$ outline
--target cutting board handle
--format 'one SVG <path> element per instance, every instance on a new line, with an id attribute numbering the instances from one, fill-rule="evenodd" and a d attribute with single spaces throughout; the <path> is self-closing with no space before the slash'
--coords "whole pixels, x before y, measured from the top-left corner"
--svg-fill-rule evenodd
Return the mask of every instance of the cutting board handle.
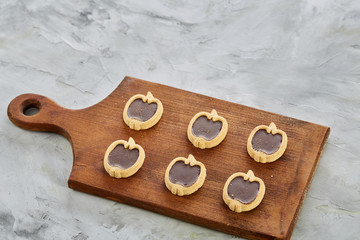
<path id="1" fill-rule="evenodd" d="M 7 112 L 9 119 L 17 126 L 24 129 L 36 131 L 46 131 L 59 133 L 68 138 L 68 132 L 63 128 L 64 124 L 64 118 L 61 117 L 61 115 L 65 116 L 64 113 L 71 110 L 62 107 L 47 97 L 35 94 L 22 94 L 13 99 L 10 103 L 8 107 Z"/>

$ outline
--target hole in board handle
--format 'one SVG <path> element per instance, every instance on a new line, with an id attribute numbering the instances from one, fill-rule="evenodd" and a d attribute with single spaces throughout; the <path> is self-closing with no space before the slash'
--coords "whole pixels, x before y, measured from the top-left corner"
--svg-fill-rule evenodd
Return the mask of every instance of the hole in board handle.
<path id="1" fill-rule="evenodd" d="M 25 116 L 33 116 L 37 114 L 40 110 L 41 109 L 41 105 L 39 101 L 37 100 L 31 99 L 23 102 L 22 107 L 22 111 Z"/>

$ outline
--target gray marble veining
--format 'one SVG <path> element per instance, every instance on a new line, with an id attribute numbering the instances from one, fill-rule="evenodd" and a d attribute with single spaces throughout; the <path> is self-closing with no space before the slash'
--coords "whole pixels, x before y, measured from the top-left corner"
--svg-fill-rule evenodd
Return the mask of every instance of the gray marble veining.
<path id="1" fill-rule="evenodd" d="M 8 103 L 17 95 L 28 92 L 49 96 L 62 106 L 75 109 L 87 107 L 100 101 L 110 93 L 126 75 L 148 80 L 332 127 L 331 133 L 293 234 L 293 239 L 355 239 L 359 236 L 360 216 L 360 109 L 360 2 L 356 0 L 316 0 L 288 1 L 284 0 L 224 1 L 169 1 L 133 1 L 97 0 L 85 1 L 1 0 L 0 5 L 0 90 L 0 239 L 233 239 L 231 236 L 142 210 L 71 190 L 66 186 L 72 163 L 72 148 L 65 138 L 54 134 L 29 132 L 16 127 L 7 119 L 6 110 Z"/>

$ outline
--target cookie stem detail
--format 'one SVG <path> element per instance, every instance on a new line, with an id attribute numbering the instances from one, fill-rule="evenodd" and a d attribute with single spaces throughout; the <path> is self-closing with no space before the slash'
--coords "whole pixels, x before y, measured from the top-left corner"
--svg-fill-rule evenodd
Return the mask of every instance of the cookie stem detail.
<path id="1" fill-rule="evenodd" d="M 133 138 L 131 136 L 128 141 L 128 142 L 125 143 L 125 148 L 129 148 L 131 151 L 135 146 L 135 142 Z"/>
<path id="2" fill-rule="evenodd" d="M 196 162 L 196 160 L 192 154 L 189 154 L 188 158 L 186 160 L 185 158 L 185 163 L 188 164 L 190 164 L 192 167 Z"/>
<path id="3" fill-rule="evenodd" d="M 252 170 L 249 170 L 245 176 L 244 175 L 244 180 L 250 180 L 248 181 L 253 182 L 255 177 L 255 176 Z"/>
<path id="4" fill-rule="evenodd" d="M 213 119 L 217 117 L 218 115 L 216 110 L 214 109 L 213 108 L 209 116 L 210 118 L 208 119 Z"/>
<path id="5" fill-rule="evenodd" d="M 145 100 L 144 98 L 144 102 L 149 101 L 147 102 L 152 102 L 152 101 L 154 98 L 151 92 L 149 91 L 148 91 Z"/>
<path id="6" fill-rule="evenodd" d="M 277 129 L 276 125 L 272 122 L 271 122 L 267 130 L 267 133 L 271 133 L 275 131 Z"/>

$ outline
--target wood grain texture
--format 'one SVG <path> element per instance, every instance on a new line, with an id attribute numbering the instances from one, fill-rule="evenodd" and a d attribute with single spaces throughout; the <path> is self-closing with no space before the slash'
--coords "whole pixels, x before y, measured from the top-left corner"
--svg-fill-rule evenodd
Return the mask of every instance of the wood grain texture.
<path id="1" fill-rule="evenodd" d="M 63 108 L 46 97 L 33 94 L 18 95 L 8 106 L 8 118 L 16 125 L 24 129 L 59 133 L 66 137 L 72 145 L 74 161 L 68 184 L 70 188 L 107 198 L 207 227 L 235 235 L 252 239 L 286 239 L 290 238 L 307 191 L 309 187 L 330 129 L 326 127 L 311 123 L 186 91 L 129 77 L 126 77 L 114 92 L 98 104 L 81 110 L 72 110 Z M 222 199 L 222 189 L 228 177 L 237 171 L 246 172 L 253 169 L 254 174 L 262 179 L 266 186 L 266 192 L 262 203 L 250 212 L 237 213 L 230 211 Z M 175 158 L 181 156 L 186 157 L 192 153 L 195 158 L 205 164 L 207 171 L 207 176 L 203 187 L 190 196 L 179 197 L 171 194 L 164 184 L 164 176 L 167 165 Z M 132 138 L 144 148 L 146 156 L 142 168 L 134 175 L 126 179 L 116 179 L 109 176 L 103 166 L 103 159 L 106 149 L 114 140 L 126 139 Z M 255 162 L 247 153 L 246 145 L 248 136 L 255 126 L 263 124 L 267 125 L 273 121 L 277 127 L 285 131 L 288 137 L 288 146 L 283 156 L 276 162 L 264 164 Z M 187 138 L 187 127 L 191 119 L 199 111 L 210 111 L 215 108 L 219 114 L 227 119 L 229 126 L 229 131 L 224 141 L 215 148 L 202 150 L 194 147 Z M 139 131 L 131 130 L 124 122 L 122 118 L 123 109 L 128 99 L 135 94 L 146 94 L 150 90 L 154 96 L 163 102 L 164 112 L 161 121 L 150 129 Z M 25 116 L 22 111 L 29 106 L 37 106 L 40 110 L 35 116 Z"/>

